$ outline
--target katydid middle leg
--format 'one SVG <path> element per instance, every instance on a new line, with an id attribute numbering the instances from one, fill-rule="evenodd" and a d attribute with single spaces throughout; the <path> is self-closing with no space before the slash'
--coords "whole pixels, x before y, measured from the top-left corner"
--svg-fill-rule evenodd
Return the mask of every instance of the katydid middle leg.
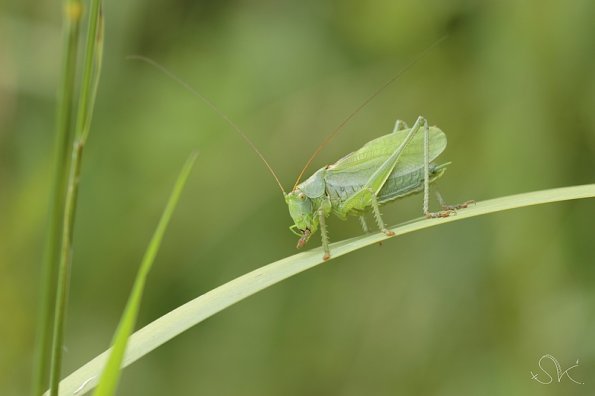
<path id="1" fill-rule="evenodd" d="M 364 215 L 360 215 L 359 217 L 361 226 L 364 233 L 369 233 L 369 229 L 366 221 Z"/>
<path id="2" fill-rule="evenodd" d="M 371 194 L 371 202 L 375 219 L 380 230 L 386 235 L 390 237 L 390 236 L 394 236 L 396 234 L 394 232 L 387 229 L 385 224 L 381 216 L 380 210 L 379 209 L 379 205 L 376 196 L 376 194 Z"/>

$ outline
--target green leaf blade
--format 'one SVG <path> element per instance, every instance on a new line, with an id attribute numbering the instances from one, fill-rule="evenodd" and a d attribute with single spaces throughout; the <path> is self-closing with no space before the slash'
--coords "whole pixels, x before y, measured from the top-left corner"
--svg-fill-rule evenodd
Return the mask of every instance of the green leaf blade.
<path id="1" fill-rule="evenodd" d="M 123 367 L 127 366 L 188 329 L 228 307 L 262 290 L 294 275 L 323 263 L 322 257 L 323 253 L 321 247 L 309 251 L 290 256 L 257 269 L 218 287 L 171 311 L 139 330 L 130 337 L 129 345 L 123 360 Z M 595 184 L 591 184 L 526 193 L 479 202 L 471 207 L 460 211 L 456 216 L 440 219 L 416 219 L 392 228 L 396 235 L 400 235 L 459 220 L 517 208 L 562 201 L 595 197 Z M 96 357 L 63 380 L 61 384 L 61 394 L 82 394 L 93 388 L 97 382 L 97 376 L 111 351 L 108 350 Z M 387 238 L 382 232 L 344 240 L 331 245 L 332 258 L 336 258 L 367 246 L 389 239 L 397 241 L 398 237 Z"/>
<path id="2" fill-rule="evenodd" d="M 186 162 L 180 173 L 152 238 L 148 246 L 138 271 L 130 296 L 114 337 L 110 355 L 104 368 L 98 385 L 94 395 L 99 396 L 114 395 L 121 372 L 121 366 L 130 335 L 134 328 L 139 311 L 146 279 L 157 254 L 167 227 L 196 158 L 196 154 L 192 154 Z"/>

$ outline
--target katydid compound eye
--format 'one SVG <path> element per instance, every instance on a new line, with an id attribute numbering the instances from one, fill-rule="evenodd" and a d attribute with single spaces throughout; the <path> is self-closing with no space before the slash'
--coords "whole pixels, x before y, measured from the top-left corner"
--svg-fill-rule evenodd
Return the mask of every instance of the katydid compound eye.
<path id="1" fill-rule="evenodd" d="M 306 197 L 304 193 L 299 193 L 298 196 L 299 199 L 303 201 L 303 199 L 304 201 Z"/>

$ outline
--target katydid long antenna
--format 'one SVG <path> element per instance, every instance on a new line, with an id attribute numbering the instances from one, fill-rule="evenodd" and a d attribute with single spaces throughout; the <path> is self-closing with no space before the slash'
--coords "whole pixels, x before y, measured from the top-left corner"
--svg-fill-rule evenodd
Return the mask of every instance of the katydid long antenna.
<path id="1" fill-rule="evenodd" d="M 447 38 L 446 34 L 427 47 L 408 63 L 391 78 L 379 87 L 346 117 L 332 132 L 328 134 L 322 142 L 316 149 L 307 161 L 305 165 L 298 176 L 294 185 L 292 191 L 298 186 L 304 174 L 313 161 L 324 147 L 329 144 L 346 125 L 356 115 L 365 107 L 377 96 L 416 64 L 434 48 Z"/>
<path id="2" fill-rule="evenodd" d="M 233 121 L 210 100 L 172 72 L 157 62 L 147 57 L 139 55 L 131 55 L 126 57 L 126 59 L 133 60 L 137 60 L 145 62 L 156 68 L 183 87 L 188 91 L 200 99 L 204 102 L 242 137 L 260 158 L 274 178 L 283 194 L 287 195 L 278 177 L 268 162 L 252 141 L 248 137 Z"/>

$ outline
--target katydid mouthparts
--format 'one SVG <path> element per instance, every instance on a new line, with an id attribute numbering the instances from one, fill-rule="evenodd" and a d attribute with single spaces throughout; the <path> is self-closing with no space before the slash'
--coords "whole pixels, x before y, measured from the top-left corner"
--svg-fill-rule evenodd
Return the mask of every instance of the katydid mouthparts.
<path id="1" fill-rule="evenodd" d="M 297 248 L 303 248 L 314 233 L 320 228 L 325 261 L 331 257 L 326 219 L 332 213 L 344 221 L 349 216 L 359 216 L 364 232 L 369 232 L 364 217 L 366 213 L 372 212 L 379 229 L 388 236 L 395 235 L 385 225 L 380 213 L 379 206 L 414 193 L 424 192 L 423 212 L 426 217 L 447 217 L 457 209 L 467 207 L 472 201 L 453 206 L 443 204 L 440 212 L 429 212 L 429 185 L 443 175 L 449 162 L 438 165 L 433 162 L 446 148 L 446 135 L 436 126 L 429 127 L 427 122 L 421 115 L 410 129 L 405 122 L 397 120 L 392 133 L 371 140 L 358 150 L 347 155 L 336 162 L 320 169 L 300 184 L 301 178 L 312 161 L 324 146 L 328 144 L 356 114 L 381 92 L 415 64 L 430 50 L 445 39 L 441 38 L 428 47 L 363 102 L 331 132 L 308 160 L 291 191 L 287 194 L 273 169 L 262 154 L 244 132 L 225 114 L 207 98 L 163 66 L 151 59 L 135 55 L 127 58 L 146 62 L 158 69 L 203 101 L 241 136 L 258 155 L 274 178 L 283 194 L 294 224 L 289 229 L 299 237 Z"/>

